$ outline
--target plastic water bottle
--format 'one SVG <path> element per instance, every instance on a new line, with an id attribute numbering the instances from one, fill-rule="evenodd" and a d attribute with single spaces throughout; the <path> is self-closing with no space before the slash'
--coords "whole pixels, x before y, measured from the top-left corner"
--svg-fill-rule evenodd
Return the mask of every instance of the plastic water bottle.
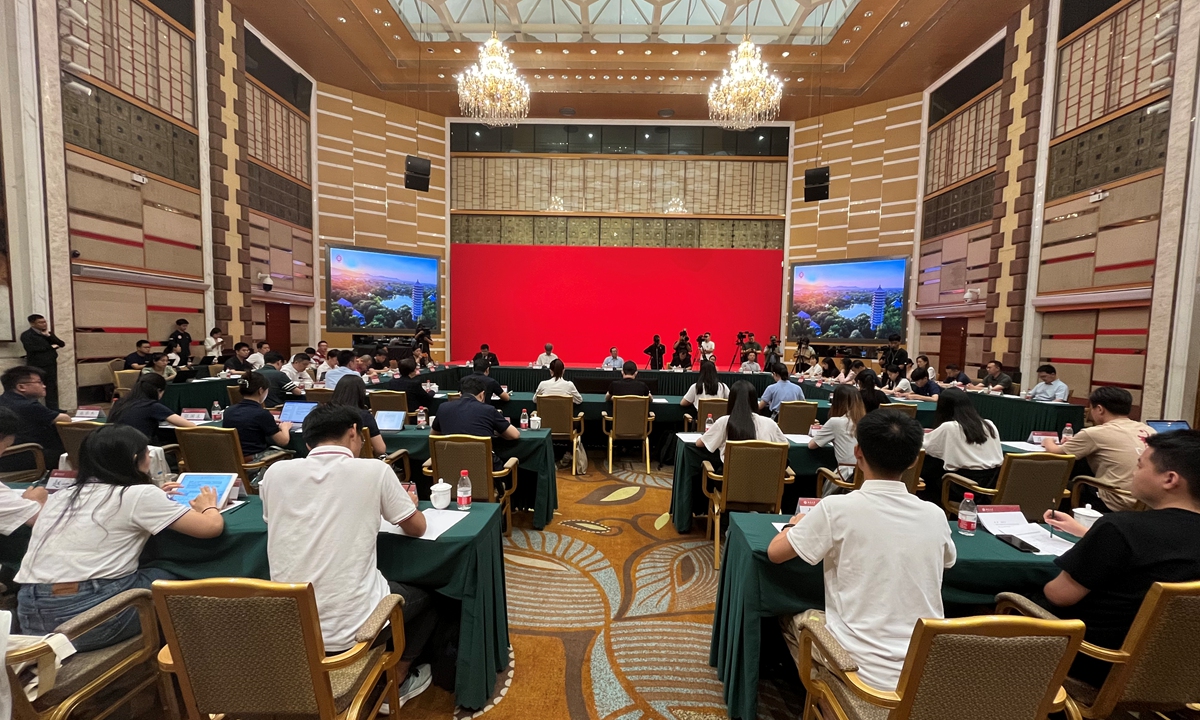
<path id="1" fill-rule="evenodd" d="M 521 429 L 529 429 L 529 414 L 527 409 L 523 409 L 520 418 L 520 425 Z"/>
<path id="2" fill-rule="evenodd" d="M 457 506 L 459 510 L 468 511 L 471 509 L 472 499 L 472 484 L 467 470 L 462 470 L 460 474 L 457 490 Z"/>
<path id="3" fill-rule="evenodd" d="M 214 421 L 221 421 L 223 417 L 223 411 L 217 401 L 214 401 L 210 413 L 211 419 Z"/>
<path id="4" fill-rule="evenodd" d="M 708 432 L 711 428 L 713 426 L 714 422 L 712 415 L 708 413 L 705 423 L 705 432 Z"/>
<path id="5" fill-rule="evenodd" d="M 425 428 L 427 420 L 427 415 L 426 410 L 424 406 L 419 406 L 416 414 L 417 426 L 420 430 L 421 429 Z"/>
<path id="6" fill-rule="evenodd" d="M 1074 434 L 1073 428 L 1071 424 L 1067 423 L 1062 431 L 1061 438 L 1061 444 L 1065 444 L 1068 440 L 1072 438 Z"/>
<path id="7" fill-rule="evenodd" d="M 974 536 L 976 528 L 978 516 L 973 493 L 967 492 L 960 504 L 958 515 L 958 533 L 965 536 Z"/>

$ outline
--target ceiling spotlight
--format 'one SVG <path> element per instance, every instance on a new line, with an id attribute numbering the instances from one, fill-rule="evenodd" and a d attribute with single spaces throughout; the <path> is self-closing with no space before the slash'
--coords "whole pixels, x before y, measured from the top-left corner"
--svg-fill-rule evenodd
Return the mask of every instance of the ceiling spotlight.
<path id="1" fill-rule="evenodd" d="M 650 135 L 648 134 L 646 134 L 644 135 L 645 139 L 649 139 L 650 137 Z"/>
<path id="2" fill-rule="evenodd" d="M 686 79 L 688 81 L 692 81 L 693 77 L 691 76 L 687 76 Z"/>
<path id="3" fill-rule="evenodd" d="M 784 82 L 790 82 L 791 80 L 791 78 L 789 77 L 785 77 L 784 80 Z"/>
<path id="4" fill-rule="evenodd" d="M 658 79 L 660 81 L 664 81 L 665 79 L 665 77 L 663 76 L 659 76 Z"/>
<path id="5" fill-rule="evenodd" d="M 597 77 L 594 75 L 589 75 L 589 79 L 592 80 L 593 80 Z"/>
<path id="6" fill-rule="evenodd" d="M 478 137 L 480 136 L 480 132 L 478 131 L 476 131 L 475 134 L 476 137 Z"/>
<path id="7" fill-rule="evenodd" d="M 536 74 L 534 75 L 535 79 L 539 79 L 541 78 L 540 74 Z"/>
<path id="8" fill-rule="evenodd" d="M 398 34 L 394 34 L 392 39 L 399 40 L 401 39 L 399 35 Z"/>
<path id="9" fill-rule="evenodd" d="M 700 56 L 702 56 L 706 55 L 706 50 L 701 50 L 699 53 Z"/>
<path id="10" fill-rule="evenodd" d="M 803 82 L 804 80 L 804 78 L 803 77 L 799 77 L 798 79 L 797 77 L 797 82 Z"/>
<path id="11" fill-rule="evenodd" d="M 588 137 L 589 139 L 593 139 L 594 136 L 593 133 L 588 133 Z"/>
<path id="12" fill-rule="evenodd" d="M 383 13 L 382 9 L 378 8 L 376 8 L 373 11 L 373 13 L 378 15 Z"/>
<path id="13" fill-rule="evenodd" d="M 338 16 L 337 19 L 340 23 L 346 23 L 347 21 L 345 17 Z"/>
<path id="14" fill-rule="evenodd" d="M 459 48 L 454 48 L 453 51 L 455 54 L 459 54 L 461 53 L 461 49 Z"/>
<path id="15" fill-rule="evenodd" d="M 818 54 L 818 53 L 814 51 L 810 53 L 811 58 L 812 57 L 816 57 Z"/>
<path id="16" fill-rule="evenodd" d="M 434 53 L 434 48 L 430 47 L 428 48 L 427 49 L 427 53 L 432 54 Z"/>
<path id="17" fill-rule="evenodd" d="M 645 81 L 646 80 L 650 80 L 652 78 L 649 76 L 644 76 Z"/>
<path id="18" fill-rule="evenodd" d="M 843 42 L 843 44 L 850 44 L 850 39 L 844 39 Z"/>
<path id="19" fill-rule="evenodd" d="M 589 53 L 593 55 L 597 54 L 597 50 L 593 49 L 591 49 Z"/>
<path id="20" fill-rule="evenodd" d="M 679 53 L 679 51 L 677 50 L 673 50 L 672 53 L 672 55 L 678 55 Z"/>
<path id="21" fill-rule="evenodd" d="M 674 76 L 671 78 L 675 81 L 677 81 L 679 80 L 679 76 Z"/>
<path id="22" fill-rule="evenodd" d="M 618 49 L 617 52 L 618 55 L 622 55 L 624 54 L 624 50 Z"/>
<path id="23" fill-rule="evenodd" d="M 869 11 L 864 12 L 864 17 L 868 18 L 873 16 L 873 11 L 867 10 Z"/>
<path id="24" fill-rule="evenodd" d="M 608 75 L 604 75 L 603 78 L 605 80 L 609 80 L 610 78 L 610 76 Z"/>
<path id="25" fill-rule="evenodd" d="M 391 25 L 390 21 L 384 21 L 383 24 L 384 27 L 390 27 Z"/>
<path id="26" fill-rule="evenodd" d="M 539 48 L 537 49 L 535 49 L 535 53 L 540 55 L 543 51 Z"/>
<path id="27" fill-rule="evenodd" d="M 652 51 L 648 49 L 644 51 L 645 56 L 646 55 L 651 55 L 652 53 Z"/>
<path id="28" fill-rule="evenodd" d="M 674 111 L 671 109 L 662 109 L 658 111 L 658 116 L 664 118 L 668 118 L 674 116 Z"/>
<path id="29" fill-rule="evenodd" d="M 563 49 L 562 52 L 564 54 L 570 54 L 570 53 L 569 49 Z"/>
<path id="30" fill-rule="evenodd" d="M 909 26 L 911 22 L 907 21 L 903 21 L 902 23 L 901 21 L 900 27 L 904 28 Z"/>
<path id="31" fill-rule="evenodd" d="M 862 29 L 861 25 L 857 25 L 853 27 L 853 31 L 856 32 L 862 31 L 860 30 Z"/>
<path id="32" fill-rule="evenodd" d="M 622 75 L 618 75 L 617 78 L 618 80 L 622 80 L 623 78 L 623 76 Z"/>
<path id="33" fill-rule="evenodd" d="M 706 76 L 702 76 L 700 79 L 701 81 L 705 81 L 706 80 Z"/>
<path id="34" fill-rule="evenodd" d="M 790 54 L 790 52 L 786 51 L 784 51 L 781 55 L 781 57 L 788 57 Z"/>
<path id="35" fill-rule="evenodd" d="M 575 79 L 579 80 L 583 78 L 579 75 L 577 75 L 576 74 Z"/>
<path id="36" fill-rule="evenodd" d="M 440 73 L 438 74 L 438 78 L 444 78 L 445 76 L 444 74 Z"/>
<path id="37" fill-rule="evenodd" d="M 555 79 L 555 75 L 551 74 L 547 75 L 548 79 Z"/>

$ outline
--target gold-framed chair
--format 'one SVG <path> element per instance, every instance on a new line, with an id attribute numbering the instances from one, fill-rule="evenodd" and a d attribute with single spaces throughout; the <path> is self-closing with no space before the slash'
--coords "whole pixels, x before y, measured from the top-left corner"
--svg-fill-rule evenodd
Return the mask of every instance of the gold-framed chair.
<path id="1" fill-rule="evenodd" d="M 728 400 L 724 398 L 699 398 L 695 407 L 695 418 L 689 413 L 684 413 L 684 426 L 685 432 L 694 426 L 698 432 L 702 432 L 708 416 L 712 415 L 714 421 L 728 414 Z"/>
<path id="2" fill-rule="evenodd" d="M 472 482 L 472 501 L 499 502 L 504 515 L 506 524 L 506 535 L 512 535 L 512 508 L 511 497 L 515 491 L 518 481 L 518 459 L 509 457 L 500 471 L 494 471 L 492 463 L 492 438 L 459 434 L 448 435 L 431 435 L 429 439 L 430 458 L 423 464 L 422 472 L 429 477 L 444 479 L 453 486 L 458 482 L 461 471 L 466 470 Z M 496 488 L 494 480 L 507 477 L 511 479 L 511 485 L 505 485 L 501 491 Z"/>
<path id="3" fill-rule="evenodd" d="M 777 423 L 783 433 L 807 435 L 817 418 L 818 406 L 818 401 L 808 401 L 798 400 L 781 402 L 778 410 Z"/>
<path id="4" fill-rule="evenodd" d="M 726 443 L 723 473 L 717 475 L 709 459 L 702 463 L 702 488 L 708 499 L 708 532 L 714 537 L 714 568 L 720 568 L 720 519 L 722 514 L 732 509 L 776 513 L 781 512 L 781 501 L 784 485 L 794 480 L 794 473 L 787 465 L 789 444 L 751 440 L 747 441 L 730 441 Z M 716 484 L 710 489 L 710 481 Z"/>
<path id="5" fill-rule="evenodd" d="M 192 581 L 156 581 L 152 588 L 167 645 L 157 654 L 164 690 L 174 700 L 171 678 L 177 679 L 188 718 L 219 716 L 300 716 L 331 720 L 375 719 L 383 702 L 388 702 L 394 714 L 399 705 L 396 667 L 405 646 L 402 596 L 387 595 L 358 630 L 352 648 L 327 657 L 312 584 L 289 584 L 242 578 L 218 578 Z M 394 648 L 374 642 L 385 632 L 390 632 Z M 387 678 L 382 693 L 374 693 L 380 678 Z"/>
<path id="6" fill-rule="evenodd" d="M 1019 505 L 1028 522 L 1041 522 L 1046 509 L 1057 508 L 1064 497 L 1068 497 L 1067 486 L 1075 459 L 1073 455 L 1045 453 L 1032 453 L 1024 454 L 1010 453 L 1005 455 L 994 489 L 986 488 L 963 476 L 952 472 L 943 475 L 942 492 L 942 504 L 949 517 L 957 514 L 958 503 L 950 500 L 950 486 L 956 485 L 981 497 L 988 497 L 990 504 L 1007 505 Z"/>
<path id="7" fill-rule="evenodd" d="M 860 467 L 855 466 L 853 481 L 847 482 L 837 471 L 826 468 L 818 468 L 817 475 L 819 488 L 822 481 L 827 481 L 837 487 L 850 491 L 859 489 L 866 479 Z M 925 458 L 925 450 L 921 449 L 914 463 L 907 468 L 901 478 L 909 492 L 913 494 L 925 489 L 925 485 L 921 478 L 921 474 Z"/>
<path id="8" fill-rule="evenodd" d="M 29 482 L 41 479 L 45 475 L 46 467 L 43 447 L 36 443 L 21 443 L 23 444 L 12 445 L 0 453 L 0 458 L 20 455 L 28 453 L 33 457 L 34 468 L 30 469 L 0 472 L 0 482 L 9 483 Z"/>
<path id="9" fill-rule="evenodd" d="M 176 436 L 180 450 L 180 472 L 237 473 L 248 493 L 257 494 L 257 487 L 251 485 L 251 471 L 258 471 L 278 461 L 292 458 L 295 454 L 289 450 L 283 450 L 255 462 L 245 462 L 237 429 L 210 426 L 200 426 L 189 428 L 176 428 Z"/>
<path id="10" fill-rule="evenodd" d="M 116 358 L 109 361 L 107 365 L 113 375 L 113 383 L 115 387 L 117 385 L 115 373 L 124 369 L 124 358 Z"/>
<path id="11" fill-rule="evenodd" d="M 140 376 L 142 374 L 140 370 L 118 370 L 113 372 L 114 380 L 115 393 L 118 397 L 122 397 L 130 392 Z"/>
<path id="12" fill-rule="evenodd" d="M 239 386 L 235 384 L 236 385 L 226 385 L 225 387 L 230 407 L 239 403 L 242 401 L 242 394 Z"/>
<path id="13" fill-rule="evenodd" d="M 650 396 L 625 395 L 612 397 L 613 413 L 610 417 L 606 410 L 601 413 L 602 430 L 608 437 L 608 472 L 613 472 L 613 444 L 615 440 L 641 440 L 643 445 L 646 473 L 651 473 L 649 439 L 655 417 L 654 413 L 649 411 Z"/>
<path id="14" fill-rule="evenodd" d="M 327 388 L 307 388 L 305 394 L 305 401 L 310 402 L 323 403 L 327 403 L 331 401 L 333 394 L 333 389 Z"/>
<path id="15" fill-rule="evenodd" d="M 53 676 L 53 687 L 30 702 L 13 667 L 24 663 L 54 664 L 55 651 L 44 641 L 6 652 L 6 662 L 9 684 L 12 689 L 13 717 L 19 720 L 64 720 L 82 709 L 87 711 L 90 718 L 107 716 L 157 681 L 158 675 L 152 659 L 158 647 L 158 629 L 150 590 L 132 588 L 101 603 L 58 626 L 55 631 L 73 640 L 130 608 L 136 609 L 141 627 L 140 635 L 97 650 L 76 653 L 64 660 Z M 120 694 L 88 702 L 119 679 L 122 683 Z"/>
<path id="16" fill-rule="evenodd" d="M 395 470 L 395 463 L 398 461 L 402 462 L 401 470 L 403 474 L 398 476 L 401 481 L 408 481 L 411 476 L 411 470 L 409 454 L 406 449 L 401 448 L 380 459 Z M 364 427 L 360 430 L 363 442 L 359 457 L 366 459 L 373 459 L 377 457 L 372 449 L 369 429 Z"/>
<path id="17" fill-rule="evenodd" d="M 887 403 L 881 403 L 878 409 L 886 409 L 895 410 L 915 419 L 917 412 L 917 405 L 913 403 L 901 402 L 894 401 Z"/>
<path id="18" fill-rule="evenodd" d="M 981 616 L 947 620 L 917 619 L 896 690 L 883 692 L 859 679 L 857 663 L 824 624 L 824 614 L 810 611 L 792 618 L 792 633 L 797 639 L 792 649 L 801 680 L 807 691 L 803 720 L 908 720 L 912 718 L 978 718 L 980 708 L 987 708 L 988 717 L 1045 719 L 1050 713 L 1064 712 L 1069 720 L 1077 720 L 1080 715 L 1062 687 L 1069 667 L 1083 640 L 1084 623 L 1077 620 L 1040 620 L 1000 616 Z"/>
<path id="19" fill-rule="evenodd" d="M 574 402 L 571 396 L 539 395 L 536 399 L 536 408 L 542 423 L 542 428 L 550 430 L 552 440 L 569 441 L 571 448 L 571 472 L 575 475 L 577 439 L 584 433 L 584 412 L 574 413 Z"/>
<path id="20" fill-rule="evenodd" d="M 56 422 L 57 431 L 72 468 L 79 468 L 79 450 L 84 439 L 92 432 L 104 426 L 104 422 L 83 421 L 79 422 Z"/>
<path id="21" fill-rule="evenodd" d="M 378 390 L 368 393 L 368 399 L 372 413 L 383 411 L 392 411 L 403 412 L 410 415 L 415 415 L 415 413 L 409 413 L 407 397 L 407 393 L 402 391 L 384 390 Z"/>
<path id="22" fill-rule="evenodd" d="M 1128 490 L 1109 483 L 1092 476 L 1084 476 L 1080 475 L 1070 479 L 1070 504 L 1072 508 L 1082 507 L 1085 503 L 1082 493 L 1085 487 L 1091 487 L 1097 490 L 1105 490 L 1119 497 L 1129 500 L 1134 510 L 1141 511 L 1147 509 L 1145 503 L 1135 498 Z"/>
<path id="23" fill-rule="evenodd" d="M 1155 582 L 1150 587 L 1120 649 L 1109 649 L 1084 641 L 1080 651 L 1085 655 L 1112 664 L 1103 685 L 1097 688 L 1075 678 L 1067 677 L 1064 687 L 1084 718 L 1103 718 L 1141 711 L 1144 716 L 1179 711 L 1200 702 L 1200 663 L 1196 662 L 1196 650 L 1200 642 L 1200 582 L 1176 583 Z M 1045 621 L 1057 620 L 1056 616 L 1035 603 L 1015 593 L 1003 593 L 997 596 L 997 612 L 1015 612 Z"/>

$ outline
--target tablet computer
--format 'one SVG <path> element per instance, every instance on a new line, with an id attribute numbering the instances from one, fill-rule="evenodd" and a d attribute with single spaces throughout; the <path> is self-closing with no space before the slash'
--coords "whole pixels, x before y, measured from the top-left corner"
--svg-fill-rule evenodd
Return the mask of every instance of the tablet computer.
<path id="1" fill-rule="evenodd" d="M 315 402 L 285 402 L 279 420 L 282 422 L 291 422 L 295 424 L 302 424 L 306 416 L 319 404 Z"/>
<path id="2" fill-rule="evenodd" d="M 399 431 L 404 429 L 407 419 L 407 413 L 402 411 L 376 411 L 375 419 L 380 431 Z"/>

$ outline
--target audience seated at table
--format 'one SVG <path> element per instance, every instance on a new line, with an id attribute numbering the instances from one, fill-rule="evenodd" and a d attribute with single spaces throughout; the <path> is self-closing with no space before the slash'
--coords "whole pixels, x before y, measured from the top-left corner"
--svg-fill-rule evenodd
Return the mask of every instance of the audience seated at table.
<path id="1" fill-rule="evenodd" d="M 499 362 L 496 354 L 491 352 L 488 344 L 485 343 L 480 346 L 480 351 L 476 353 L 472 359 L 473 363 L 482 360 L 487 362 L 489 366 L 499 366 Z"/>
<path id="2" fill-rule="evenodd" d="M 220 328 L 215 327 L 211 329 L 208 337 L 204 339 L 205 356 L 214 357 L 219 357 L 222 353 L 225 339 Z"/>
<path id="3" fill-rule="evenodd" d="M 330 399 L 330 403 L 353 408 L 359 413 L 359 429 L 366 428 L 369 434 L 372 453 L 376 456 L 387 455 L 386 445 L 374 416 L 371 412 L 365 383 L 361 377 L 348 377 L 339 382 Z"/>
<path id="4" fill-rule="evenodd" d="M 936 407 L 934 429 L 924 436 L 924 445 L 927 455 L 941 460 L 942 468 L 928 460 L 921 471 L 931 497 L 940 500 L 943 470 L 961 475 L 986 488 L 994 488 L 999 470 L 1005 459 L 999 433 L 992 421 L 981 417 L 967 393 L 961 389 L 949 388 L 940 393 Z M 952 499 L 961 500 L 962 490 L 955 485 L 951 490 Z M 980 496 L 975 501 L 983 503 L 989 502 L 986 497 Z"/>
<path id="5" fill-rule="evenodd" d="M 549 367 L 552 362 L 559 358 L 553 351 L 553 344 L 547 342 L 544 346 L 544 352 L 538 355 L 537 359 L 535 361 L 535 366 L 542 367 Z"/>
<path id="6" fill-rule="evenodd" d="M 259 370 L 265 365 L 265 354 L 271 351 L 270 345 L 265 341 L 260 341 L 256 343 L 256 352 L 248 356 L 247 361 L 255 370 Z"/>
<path id="7" fill-rule="evenodd" d="M 963 386 L 967 386 L 971 384 L 969 376 L 964 372 L 960 368 L 957 364 L 952 363 L 946 365 L 944 379 L 947 384 L 957 382 Z"/>
<path id="8" fill-rule="evenodd" d="M 189 323 L 186 318 L 181 318 L 176 320 L 175 329 L 168 337 L 166 345 L 167 347 L 166 352 L 171 353 L 170 346 L 172 342 L 178 343 L 180 347 L 178 353 L 180 357 L 180 363 L 172 363 L 178 366 L 179 364 L 186 365 L 190 364 L 192 337 L 188 331 Z"/>
<path id="9" fill-rule="evenodd" d="M 223 368 L 225 372 L 232 374 L 239 374 L 252 371 L 255 368 L 246 360 L 250 355 L 250 346 L 246 343 L 240 342 L 235 344 L 234 349 L 234 353 L 224 361 Z"/>
<path id="10" fill-rule="evenodd" d="M 791 382 L 788 370 L 782 363 L 777 362 L 768 368 L 774 378 L 775 382 L 766 388 L 763 392 L 759 405 L 759 410 L 768 409 L 773 416 L 777 416 L 780 404 L 784 402 L 796 401 L 805 399 L 802 388 L 796 383 Z"/>
<path id="11" fill-rule="evenodd" d="M 817 355 L 814 349 L 810 346 L 808 337 L 801 337 L 798 343 L 793 362 L 792 374 L 798 374 L 805 373 L 817 364 Z"/>
<path id="12" fill-rule="evenodd" d="M 136 344 L 135 352 L 128 355 L 124 358 L 124 370 L 141 370 L 149 365 L 151 353 L 151 346 L 149 340 L 139 340 Z"/>
<path id="13" fill-rule="evenodd" d="M 625 363 L 624 359 L 619 356 L 617 347 L 610 348 L 610 355 L 603 360 L 601 368 L 605 369 L 621 369 Z"/>
<path id="14" fill-rule="evenodd" d="M 336 366 L 332 365 L 324 377 L 325 387 L 333 390 L 341 378 L 348 376 L 362 376 L 358 366 L 358 361 L 352 350 L 341 350 L 336 355 Z M 334 356 L 330 355 L 328 360 L 332 360 Z"/>
<path id="15" fill-rule="evenodd" d="M 311 364 L 311 356 L 306 353 L 297 353 L 292 358 L 290 362 L 282 366 L 281 371 L 293 382 L 300 388 L 308 388 L 312 387 L 314 383 L 313 378 L 308 371 Z"/>
<path id="16" fill-rule="evenodd" d="M 189 364 L 182 349 L 181 343 L 177 340 L 168 340 L 164 346 L 164 353 L 168 360 L 168 364 L 172 367 L 177 369 L 189 366 Z"/>
<path id="17" fill-rule="evenodd" d="M 830 406 L 827 421 L 812 433 L 808 445 L 811 450 L 832 445 L 838 464 L 837 472 L 847 481 L 852 480 L 857 462 L 854 449 L 857 445 L 856 430 L 857 424 L 866 413 L 860 393 L 851 385 L 839 385 L 834 390 L 830 399 Z M 821 490 L 822 497 L 835 492 L 838 488 L 829 481 Z"/>
<path id="18" fill-rule="evenodd" d="M 893 364 L 885 367 L 886 377 L 884 386 L 881 390 L 886 394 L 897 394 L 901 396 L 912 391 L 909 379 L 904 374 L 904 369 L 900 366 Z"/>
<path id="19" fill-rule="evenodd" d="M 423 383 L 419 378 L 419 372 L 415 362 L 410 356 L 398 362 L 398 375 L 394 377 L 385 385 L 384 389 L 406 393 L 409 411 L 415 412 L 418 407 L 432 408 L 436 403 L 434 396 L 424 388 Z"/>
<path id="20" fill-rule="evenodd" d="M 177 427 L 195 427 L 194 423 L 185 419 L 162 403 L 161 399 L 166 389 L 166 381 L 162 376 L 154 374 L 143 374 L 137 381 L 130 392 L 116 401 L 109 412 L 108 422 L 130 426 L 142 432 L 152 444 L 156 444 L 157 434 L 160 423 L 165 422 Z"/>
<path id="21" fill-rule="evenodd" d="M 432 434 L 445 435 L 460 434 L 514 440 L 520 438 L 520 432 L 499 410 L 487 402 L 487 388 L 478 376 L 470 375 L 460 380 L 460 399 L 442 404 L 432 422 Z M 493 453 L 493 469 L 498 470 L 503 467 L 503 462 Z"/>
<path id="22" fill-rule="evenodd" d="M 644 349 L 643 353 L 649 357 L 648 365 L 648 369 L 655 370 L 663 370 L 663 360 L 666 351 L 666 347 L 661 341 L 660 335 L 653 335 L 653 342 Z"/>
<path id="23" fill-rule="evenodd" d="M 931 368 L 928 356 L 924 355 L 917 355 L 916 360 L 915 369 L 921 369 L 930 370 Z M 932 380 L 935 376 L 935 372 L 930 374 Z"/>
<path id="24" fill-rule="evenodd" d="M 701 360 L 697 381 L 690 386 L 681 400 L 680 405 L 687 407 L 696 405 L 700 399 L 720 398 L 724 399 L 729 397 L 729 387 L 720 381 L 716 365 L 712 361 Z"/>
<path id="25" fill-rule="evenodd" d="M 540 382 L 535 392 L 535 396 L 570 396 L 573 400 L 573 404 L 581 404 L 583 400 L 581 394 L 572 381 L 564 379 L 565 365 L 560 359 L 554 358 L 549 364 L 551 375 L 550 379 Z"/>
<path id="26" fill-rule="evenodd" d="M 431 371 L 437 369 L 437 364 L 429 355 L 428 351 L 418 344 L 412 348 L 413 358 L 420 369 Z"/>
<path id="27" fill-rule="evenodd" d="M 739 367 L 739 371 L 745 373 L 754 373 L 761 372 L 762 368 L 757 361 L 757 352 L 753 351 L 748 351 L 745 356 L 746 358 Z"/>
<path id="28" fill-rule="evenodd" d="M 1147 437 L 1129 486 L 1132 497 L 1150 508 L 1142 512 L 1113 513 L 1101 517 L 1088 529 L 1066 514 L 1047 510 L 1044 521 L 1082 539 L 1054 562 L 1062 572 L 1043 589 L 1044 598 L 1035 598 L 1057 616 L 1081 619 L 1086 623 L 1085 640 L 1113 651 L 1121 647 L 1148 590 L 1154 582 L 1174 583 L 1200 581 L 1200 464 L 1200 430 L 1183 430 Z M 1107 676 L 1110 665 L 1079 652 L 1069 674 L 1098 688 Z"/>
<path id="29" fill-rule="evenodd" d="M 139 568 L 138 559 L 149 537 L 168 528 L 195 538 L 211 538 L 220 535 L 225 527 L 214 488 L 207 487 L 187 505 L 174 501 L 168 494 L 179 485 L 154 486 L 148 473 L 150 461 L 146 436 L 129 426 L 107 425 L 87 435 L 80 446 L 80 465 L 74 485 L 50 496 L 37 519 L 16 579 L 20 584 L 17 612 L 23 633 L 37 635 L 50 633 L 63 623 L 128 589 L 149 589 L 154 580 L 174 578 L 169 572 L 155 568 Z M 131 608 L 115 618 L 71 641 L 77 651 L 84 652 L 105 647 L 137 635 L 141 629 L 135 609 Z"/>
<path id="30" fill-rule="evenodd" d="M 277 422 L 274 416 L 262 406 L 270 389 L 268 379 L 258 372 L 250 372 L 237 379 L 242 398 L 240 402 L 225 409 L 223 417 L 223 427 L 237 429 L 245 462 L 257 462 L 277 452 L 289 444 L 292 422 Z"/>
<path id="31" fill-rule="evenodd" d="M 272 581 L 288 583 L 312 583 L 325 649 L 329 654 L 348 650 L 356 643 L 356 633 L 387 594 L 398 594 L 404 598 L 403 610 L 405 646 L 396 670 L 403 681 L 398 694 L 402 703 L 426 689 L 432 677 L 429 664 L 410 670 L 412 662 L 420 655 L 436 625 L 432 596 L 424 589 L 388 581 L 377 568 L 377 543 L 381 519 L 398 526 L 408 535 L 418 537 L 426 531 L 426 519 L 417 506 L 417 497 L 403 489 L 391 468 L 380 460 L 359 458 L 362 441 L 358 426 L 360 414 L 353 408 L 331 403 L 318 406 L 305 419 L 305 436 L 311 452 L 304 458 L 276 462 L 266 471 L 260 486 L 263 518 L 267 526 L 267 551 Z"/>
<path id="32" fill-rule="evenodd" d="M 616 396 L 651 396 L 650 390 L 644 382 L 636 379 L 638 372 L 637 365 L 631 361 L 625 361 L 621 367 L 622 377 L 611 382 L 605 399 L 609 401 Z"/>
<path id="33" fill-rule="evenodd" d="M 1137 502 L 1130 493 L 1132 478 L 1139 459 L 1146 446 L 1146 439 L 1155 432 L 1149 425 L 1128 418 L 1132 408 L 1132 395 L 1123 388 L 1100 386 L 1089 395 L 1087 410 L 1092 423 L 1091 427 L 1075 430 L 1074 436 L 1061 445 L 1048 437 L 1041 443 L 1047 452 L 1072 454 L 1078 459 L 1086 458 L 1095 478 L 1102 483 L 1114 487 L 1116 491 L 1105 489 L 1097 491 L 1089 486 L 1084 488 L 1084 501 L 1100 512 L 1134 510 Z"/>
<path id="34" fill-rule="evenodd" d="M 55 467 L 64 449 L 55 422 L 71 422 L 71 417 L 55 408 L 49 408 L 38 401 L 46 396 L 43 371 L 31 366 L 17 366 L 0 374 L 0 386 L 4 387 L 0 398 L 0 405 L 13 411 L 21 421 L 14 444 L 36 443 L 41 446 L 47 466 Z M 0 472 L 34 469 L 34 460 L 28 452 L 0 459 Z"/>
<path id="35" fill-rule="evenodd" d="M 303 388 L 282 369 L 284 365 L 284 358 L 280 353 L 273 351 L 268 351 L 264 357 L 264 365 L 257 372 L 267 379 L 269 386 L 268 394 L 265 403 L 266 407 L 279 407 L 290 399 L 300 399 L 304 394 Z"/>
<path id="36" fill-rule="evenodd" d="M 758 402 L 757 392 L 753 384 L 745 380 L 740 380 L 732 384 L 729 397 L 728 414 L 716 419 L 711 427 L 696 441 L 696 445 L 718 454 L 723 463 L 726 443 L 732 441 L 756 440 L 781 443 L 788 443 L 787 439 L 773 419 L 757 414 Z"/>
<path id="37" fill-rule="evenodd" d="M 944 389 L 930 376 L 930 370 L 926 368 L 916 368 L 911 372 L 910 387 L 910 391 L 903 394 L 903 397 L 920 400 L 937 397 Z M 896 396 L 900 396 L 899 392 Z"/>
<path id="38" fill-rule="evenodd" d="M 330 350 L 318 365 L 316 372 L 316 380 L 319 382 L 325 382 L 329 371 L 338 366 L 337 359 L 339 350 Z"/>
<path id="39" fill-rule="evenodd" d="M 148 362 L 141 370 L 142 375 L 154 374 L 162 377 L 168 381 L 172 380 L 178 372 L 175 367 L 170 364 L 170 360 L 165 353 L 155 352 L 149 355 Z"/>
<path id="40" fill-rule="evenodd" d="M 385 347 L 376 348 L 374 355 L 370 357 L 369 369 L 376 372 L 387 371 L 391 369 L 391 360 Z"/>
<path id="41" fill-rule="evenodd" d="M 1070 393 L 1069 388 L 1065 383 L 1057 378 L 1056 368 L 1049 364 L 1043 364 L 1037 368 L 1037 375 L 1039 382 L 1030 388 L 1027 396 L 1029 400 L 1052 402 L 1068 402 Z"/>
<path id="42" fill-rule="evenodd" d="M 872 369 L 860 369 L 855 376 L 855 383 L 859 388 L 865 408 L 868 413 L 875 411 L 880 405 L 890 401 L 887 395 L 878 389 L 878 378 Z"/>
<path id="43" fill-rule="evenodd" d="M 809 367 L 802 375 L 805 379 L 809 379 L 835 382 L 839 374 L 835 361 L 830 357 L 824 357 L 818 362 Z"/>
<path id="44" fill-rule="evenodd" d="M 847 357 L 842 359 L 842 371 L 834 378 L 833 382 L 849 384 L 853 384 L 858 373 L 866 369 L 865 365 L 861 360 L 853 359 Z"/>
<path id="45" fill-rule="evenodd" d="M 993 360 L 988 362 L 986 366 L 987 372 L 980 382 L 970 385 L 970 389 L 983 390 L 991 391 L 993 387 L 998 387 L 1002 394 L 1011 394 L 1013 387 L 1013 381 L 1011 377 L 1003 372 L 1003 364 L 999 361 Z"/>
<path id="46" fill-rule="evenodd" d="M 486 392 L 486 399 L 490 400 L 493 397 L 497 397 L 504 402 L 508 402 L 510 399 L 508 392 L 503 389 L 499 382 L 490 376 L 490 371 L 492 364 L 486 358 L 480 358 L 473 361 L 473 373 L 468 377 L 474 377 L 485 386 Z"/>
<path id="47" fill-rule="evenodd" d="M 30 486 L 19 495 L 0 482 L 0 534 L 7 536 L 23 525 L 32 526 L 48 497 L 45 486 Z M 6 407 L 0 407 L 0 453 L 12 446 L 21 427 L 21 420 L 14 412 Z"/>
<path id="48" fill-rule="evenodd" d="M 823 498 L 807 515 L 797 514 L 770 543 L 767 556 L 778 564 L 799 557 L 811 566 L 823 562 L 826 626 L 858 666 L 858 678 L 880 691 L 895 690 L 917 619 L 943 618 L 942 579 L 944 569 L 953 566 L 957 555 L 946 518 L 940 507 L 910 494 L 900 477 L 916 459 L 922 446 L 923 428 L 916 420 L 892 409 L 866 414 L 857 422 L 855 455 L 866 479 L 859 491 Z"/>

